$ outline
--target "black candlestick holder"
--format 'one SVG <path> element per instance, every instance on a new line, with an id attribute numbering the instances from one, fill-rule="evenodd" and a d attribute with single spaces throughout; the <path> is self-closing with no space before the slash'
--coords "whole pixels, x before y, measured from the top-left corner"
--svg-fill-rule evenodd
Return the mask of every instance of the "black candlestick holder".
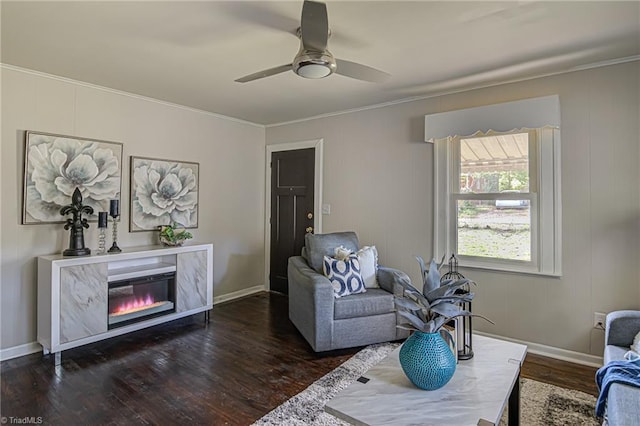
<path id="1" fill-rule="evenodd" d="M 106 232 L 108 221 L 108 213 L 105 211 L 103 211 L 98 213 L 98 245 L 97 254 L 102 255 L 106 254 Z"/>
<path id="2" fill-rule="evenodd" d="M 117 227 L 118 221 L 116 220 L 118 216 L 112 216 L 113 220 L 112 234 L 112 238 L 113 242 L 111 247 L 109 248 L 108 253 L 118 253 L 122 251 L 117 244 L 117 238 L 118 234 Z"/>
<path id="3" fill-rule="evenodd" d="M 118 229 L 117 231 L 118 223 L 117 219 L 119 216 L 119 200 L 111 200 L 110 205 L 110 215 L 113 219 L 112 238 L 113 241 L 112 245 L 108 251 L 108 253 L 120 253 L 122 250 L 118 247 L 117 243 Z"/>

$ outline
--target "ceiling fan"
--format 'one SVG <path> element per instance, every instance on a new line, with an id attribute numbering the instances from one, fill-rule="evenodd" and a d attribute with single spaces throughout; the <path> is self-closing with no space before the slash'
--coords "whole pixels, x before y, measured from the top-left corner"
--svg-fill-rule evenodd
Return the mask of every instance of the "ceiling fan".
<path id="1" fill-rule="evenodd" d="M 245 83 L 291 70 L 301 77 L 315 79 L 326 77 L 334 73 L 361 80 L 372 82 L 381 82 L 391 76 L 387 73 L 364 65 L 349 61 L 335 58 L 327 48 L 330 31 L 328 24 L 326 3 L 304 0 L 301 19 L 301 26 L 297 29 L 297 34 L 300 40 L 300 49 L 291 63 L 264 70 L 236 79 L 236 82 Z"/>

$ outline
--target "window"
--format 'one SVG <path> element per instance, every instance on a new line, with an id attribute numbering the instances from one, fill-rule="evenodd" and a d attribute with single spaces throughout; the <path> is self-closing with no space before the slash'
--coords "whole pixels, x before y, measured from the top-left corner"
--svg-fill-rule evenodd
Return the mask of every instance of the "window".
<path id="1" fill-rule="evenodd" d="M 464 136 L 448 136 L 435 139 L 434 160 L 435 195 L 434 206 L 434 257 L 439 258 L 454 252 L 463 266 L 496 270 L 561 276 L 560 166 L 559 129 L 553 125 L 537 128 L 523 128 L 502 132 L 490 130 L 480 131 Z"/>
<path id="2" fill-rule="evenodd" d="M 490 258 L 530 262 L 532 258 L 532 245 L 536 245 L 531 230 L 531 211 L 536 188 L 530 188 L 530 181 L 535 182 L 536 171 L 531 169 L 529 149 L 535 149 L 535 131 L 495 135 L 475 135 L 471 137 L 456 138 L 451 142 L 455 153 L 454 174 L 460 178 L 454 181 L 450 196 L 455 214 L 455 225 L 452 230 L 453 250 L 458 256 Z"/>

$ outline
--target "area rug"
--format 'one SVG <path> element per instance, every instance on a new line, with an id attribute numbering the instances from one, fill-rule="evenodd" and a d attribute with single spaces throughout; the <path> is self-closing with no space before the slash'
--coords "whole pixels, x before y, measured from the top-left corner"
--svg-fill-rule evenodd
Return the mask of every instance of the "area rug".
<path id="1" fill-rule="evenodd" d="M 254 423 L 255 426 L 274 425 L 285 425 L 340 426 L 348 424 L 333 416 L 324 412 L 323 408 L 327 401 L 354 381 L 399 345 L 386 343 L 384 344 L 372 345 L 362 350 L 337 368 L 316 381 L 306 389 L 293 397 Z M 594 415 L 595 397 L 582 392 L 562 388 L 528 379 L 521 379 L 521 425 L 530 426 L 601 425 Z M 506 412 L 499 424 L 506 425 Z"/>

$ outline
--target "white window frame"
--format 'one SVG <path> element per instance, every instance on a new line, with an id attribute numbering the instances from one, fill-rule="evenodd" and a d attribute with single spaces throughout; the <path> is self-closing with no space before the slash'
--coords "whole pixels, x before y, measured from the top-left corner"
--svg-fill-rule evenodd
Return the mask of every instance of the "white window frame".
<path id="1" fill-rule="evenodd" d="M 529 199 L 531 215 L 531 261 L 523 261 L 481 257 L 458 256 L 460 266 L 500 271 L 553 276 L 562 276 L 561 245 L 561 195 L 559 109 L 557 122 L 535 128 L 512 126 L 513 121 L 504 125 L 511 125 L 510 130 L 497 132 L 480 128 L 463 137 L 451 136 L 465 134 L 452 132 L 445 136 L 441 134 L 453 129 L 441 125 L 439 138 L 429 137 L 429 124 L 442 124 L 433 120 L 434 116 L 427 116 L 425 123 L 425 140 L 434 143 L 434 257 L 438 259 L 455 252 L 457 237 L 457 199 Z M 533 129 L 536 136 L 534 143 L 530 143 L 530 193 L 514 194 L 459 194 L 459 155 L 454 141 L 465 138 L 475 137 L 479 134 L 503 134 L 529 131 Z M 437 115 L 459 114 L 456 118 L 473 117 L 470 111 L 486 108 L 491 108 L 499 113 L 502 106 L 506 107 L 502 112 L 512 109 L 514 103 L 451 112 Z M 448 122 L 453 123 L 452 117 L 447 117 Z M 521 110 L 518 119 L 523 115 Z M 520 105 L 526 101 L 519 101 Z M 508 118 L 509 113 L 503 115 Z M 559 105 L 555 96 L 556 105 Z"/>

